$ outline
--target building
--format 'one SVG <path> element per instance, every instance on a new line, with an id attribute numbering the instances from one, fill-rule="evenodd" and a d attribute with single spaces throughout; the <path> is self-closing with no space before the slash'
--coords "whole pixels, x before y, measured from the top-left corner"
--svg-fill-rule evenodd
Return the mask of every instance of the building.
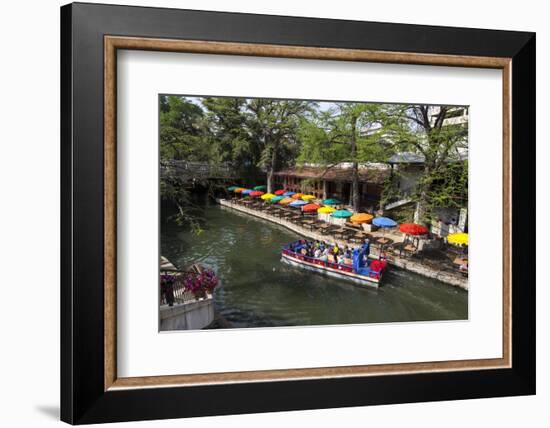
<path id="1" fill-rule="evenodd" d="M 290 191 L 312 194 L 321 199 L 334 198 L 341 200 L 345 204 L 350 203 L 353 174 L 352 163 L 341 163 L 335 166 L 309 165 L 298 166 L 275 172 L 275 184 L 277 188 L 283 188 Z M 360 164 L 358 172 L 359 180 L 360 206 L 366 210 L 374 210 L 378 209 L 385 182 L 390 177 L 390 169 L 387 165 L 375 164 Z"/>
<path id="2" fill-rule="evenodd" d="M 395 209 L 402 207 L 413 202 L 410 196 L 415 192 L 417 184 L 423 173 L 424 169 L 424 157 L 420 154 L 409 152 L 403 152 L 394 155 L 388 161 L 391 167 L 391 175 L 395 177 L 395 185 L 401 196 L 399 200 L 393 201 L 384 207 L 384 211 L 390 212 Z M 432 233 L 443 237 L 450 233 L 463 232 L 467 232 L 467 219 L 468 211 L 466 206 L 458 208 L 435 208 L 435 218 L 432 223 Z M 463 162 L 467 160 L 468 156 L 467 151 L 460 151 L 449 158 L 449 162 Z M 418 214 L 415 209 L 415 216 L 414 220 L 418 222 Z"/>

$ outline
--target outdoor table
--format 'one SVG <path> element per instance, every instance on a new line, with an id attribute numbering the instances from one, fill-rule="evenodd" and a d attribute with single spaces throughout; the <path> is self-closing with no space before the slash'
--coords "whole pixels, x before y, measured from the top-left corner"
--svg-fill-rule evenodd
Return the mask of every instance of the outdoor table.
<path id="1" fill-rule="evenodd" d="M 340 229 L 335 229 L 332 233 L 335 237 L 339 236 L 343 238 L 344 232 L 345 234 L 345 229 L 343 228 L 338 228 Z"/>
<path id="2" fill-rule="evenodd" d="M 393 242 L 393 240 L 388 238 L 382 237 L 381 237 L 377 239 L 376 242 L 381 245 L 385 245 Z"/>
<path id="3" fill-rule="evenodd" d="M 314 221 L 316 220 L 307 219 L 302 222 L 304 226 L 305 226 L 311 231 L 312 231 L 316 222 Z"/>
<path id="4" fill-rule="evenodd" d="M 453 263 L 457 265 L 461 265 L 467 263 L 468 263 L 468 261 L 467 259 L 463 259 L 459 257 L 458 257 L 454 259 Z"/>

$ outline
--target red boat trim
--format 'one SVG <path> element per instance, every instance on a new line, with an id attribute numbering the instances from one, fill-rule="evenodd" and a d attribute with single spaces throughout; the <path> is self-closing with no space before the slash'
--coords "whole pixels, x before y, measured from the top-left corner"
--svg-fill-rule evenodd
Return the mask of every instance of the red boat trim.
<path id="1" fill-rule="evenodd" d="M 288 250 L 284 249 L 282 253 L 283 257 L 291 260 L 297 263 L 307 265 L 316 268 L 320 270 L 324 270 L 345 276 L 370 282 L 378 283 L 381 277 L 381 273 L 377 272 L 373 272 L 368 276 L 356 274 L 351 266 L 328 262 L 294 253 Z"/>

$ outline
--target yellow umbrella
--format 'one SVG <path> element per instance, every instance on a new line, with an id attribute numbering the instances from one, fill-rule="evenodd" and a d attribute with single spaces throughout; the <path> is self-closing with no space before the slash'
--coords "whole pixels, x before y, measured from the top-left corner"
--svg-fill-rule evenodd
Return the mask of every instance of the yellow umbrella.
<path id="1" fill-rule="evenodd" d="M 287 197 L 278 202 L 280 203 L 278 204 L 287 205 L 295 201 L 296 200 L 290 197 Z"/>
<path id="2" fill-rule="evenodd" d="M 307 201 L 317 198 L 313 195 L 303 195 L 302 198 L 302 200 Z"/>
<path id="3" fill-rule="evenodd" d="M 318 213 L 323 214 L 330 214 L 336 211 L 336 209 L 332 207 L 328 206 L 323 206 L 317 210 Z"/>
<path id="4" fill-rule="evenodd" d="M 350 221 L 355 224 L 369 223 L 373 218 L 373 215 L 366 213 L 355 213 L 355 214 L 351 216 Z"/>
<path id="5" fill-rule="evenodd" d="M 449 234 L 447 237 L 447 242 L 454 245 L 468 245 L 469 241 L 468 233 L 452 233 L 454 234 Z"/>
<path id="6" fill-rule="evenodd" d="M 277 195 L 275 195 L 271 193 L 267 193 L 262 195 L 261 194 L 261 199 L 266 200 L 268 200 L 276 196 Z"/>

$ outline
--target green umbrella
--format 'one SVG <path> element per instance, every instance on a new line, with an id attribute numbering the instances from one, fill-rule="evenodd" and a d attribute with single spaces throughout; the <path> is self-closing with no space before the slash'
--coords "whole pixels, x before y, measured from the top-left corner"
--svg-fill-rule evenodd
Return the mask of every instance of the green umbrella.
<path id="1" fill-rule="evenodd" d="M 253 188 L 253 190 L 259 191 L 263 191 L 267 189 L 267 186 L 265 185 L 258 185 Z"/>
<path id="2" fill-rule="evenodd" d="M 325 205 L 340 205 L 341 203 L 342 202 L 337 199 L 326 199 L 321 202 Z"/>
<path id="3" fill-rule="evenodd" d="M 283 196 L 276 196 L 267 201 L 269 202 L 272 203 L 274 203 L 278 202 L 286 197 Z"/>
<path id="4" fill-rule="evenodd" d="M 331 214 L 332 217 L 339 218 L 347 218 L 352 216 L 352 212 L 351 212 L 347 210 L 337 210 Z"/>
<path id="5" fill-rule="evenodd" d="M 231 186 L 227 188 L 227 190 L 232 192 L 233 191 L 239 187 L 237 186 Z"/>

